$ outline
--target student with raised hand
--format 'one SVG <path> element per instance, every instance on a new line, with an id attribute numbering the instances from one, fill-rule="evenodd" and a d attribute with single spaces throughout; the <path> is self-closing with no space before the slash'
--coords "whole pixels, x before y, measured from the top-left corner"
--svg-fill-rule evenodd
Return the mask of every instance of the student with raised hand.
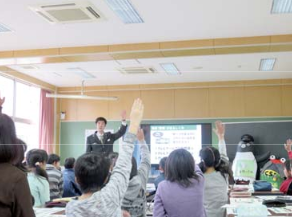
<path id="1" fill-rule="evenodd" d="M 124 198 L 122 204 L 122 209 L 128 211 L 131 216 L 142 217 L 146 216 L 146 187 L 148 179 L 151 166 L 150 159 L 150 152 L 148 146 L 145 141 L 144 137 L 144 133 L 142 129 L 138 129 L 137 138 L 138 142 L 141 146 L 140 147 L 141 157 L 141 161 L 138 171 L 137 166 L 136 159 L 132 156 L 132 168 L 130 176 L 130 181 Z"/>
<path id="2" fill-rule="evenodd" d="M 110 160 L 102 154 L 94 152 L 84 154 L 78 158 L 75 167 L 75 173 L 78 184 L 79 184 L 83 194 L 79 198 L 68 203 L 66 209 L 66 217 L 82 217 L 86 216 L 105 217 L 122 217 L 121 203 L 128 186 L 131 169 L 131 158 L 133 153 L 136 136 L 143 114 L 144 107 L 141 100 L 135 100 L 131 110 L 130 119 L 130 124 L 128 132 L 125 136 L 124 141 L 119 154 L 119 157 L 111 174 L 109 182 L 107 180 L 109 176 L 110 164 Z"/>
<path id="3" fill-rule="evenodd" d="M 4 114 L 0 114 L 0 181 L 0 216 L 23 217 L 34 217 L 35 215 L 32 206 L 32 199 L 27 179 L 26 174 L 18 168 L 24 157 L 24 146 L 18 142 L 20 141 L 16 138 L 15 127 L 12 119 L 8 116 Z M 0 97 L 0 106 L 2 100 Z"/>
<path id="4" fill-rule="evenodd" d="M 206 210 L 207 217 L 222 217 L 226 216 L 225 209 L 221 207 L 228 203 L 228 195 L 229 177 L 232 177 L 232 172 L 229 166 L 229 160 L 226 151 L 226 146 L 224 138 L 225 130 L 225 126 L 219 121 L 215 121 L 215 129 L 213 129 L 217 136 L 219 141 L 219 150 L 213 147 L 206 147 L 201 150 L 200 153 L 201 160 L 200 167 L 204 174 L 205 180 L 204 205 Z"/>
<path id="5" fill-rule="evenodd" d="M 203 204 L 204 192 L 204 178 L 203 174 L 200 169 L 195 163 L 194 159 L 190 152 L 184 149 L 178 149 L 171 152 L 166 161 L 166 168 L 165 175 L 166 179 L 159 184 L 156 193 L 154 201 L 153 217 L 166 217 L 170 216 L 187 217 L 205 217 L 206 215 L 205 209 Z"/>
<path id="6" fill-rule="evenodd" d="M 27 164 L 29 171 L 27 179 L 28 179 L 30 189 L 31 193 L 35 200 L 34 207 L 44 207 L 46 202 L 50 201 L 50 191 L 48 179 L 48 176 L 46 172 L 46 164 L 48 157 L 48 156 L 45 150 L 37 149 L 33 149 L 28 152 L 26 156 Z"/>
<path id="7" fill-rule="evenodd" d="M 289 138 L 286 142 L 285 146 L 285 150 L 287 151 L 289 159 L 285 163 L 284 173 L 286 177 L 286 178 L 285 182 L 284 180 L 280 187 L 280 191 L 286 194 L 292 195 L 292 186 L 290 187 L 290 185 L 292 184 L 292 170 L 291 172 L 292 153 L 291 148 L 292 144 L 292 140 L 290 139 Z M 289 186 L 290 188 L 289 190 Z"/>
<path id="8" fill-rule="evenodd" d="M 50 199 L 52 200 L 57 198 L 61 198 L 63 194 L 63 175 L 61 171 L 60 170 L 60 158 L 58 155 L 54 154 L 50 154 L 47 161 L 46 170 L 48 177 L 49 184 L 50 188 Z"/>

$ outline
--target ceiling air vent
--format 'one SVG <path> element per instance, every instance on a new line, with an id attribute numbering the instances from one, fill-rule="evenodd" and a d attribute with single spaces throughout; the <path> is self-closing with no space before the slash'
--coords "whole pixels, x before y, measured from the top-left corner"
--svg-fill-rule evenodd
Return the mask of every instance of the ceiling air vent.
<path id="1" fill-rule="evenodd" d="M 96 9 L 94 5 L 86 1 L 75 1 L 70 3 L 56 4 L 37 5 L 28 7 L 30 8 L 30 9 L 50 23 L 55 24 L 59 23 L 63 24 L 65 23 L 88 22 L 104 20 L 104 18 L 101 13 L 101 12 Z"/>
<path id="2" fill-rule="evenodd" d="M 118 70 L 123 74 L 132 74 L 130 75 L 137 74 L 150 74 L 157 73 L 155 69 L 151 67 L 126 67 L 124 68 L 119 68 Z"/>
<path id="3" fill-rule="evenodd" d="M 3 24 L 0 23 L 0 33 L 7 32 L 11 32 L 12 30 L 8 28 L 8 27 Z"/>

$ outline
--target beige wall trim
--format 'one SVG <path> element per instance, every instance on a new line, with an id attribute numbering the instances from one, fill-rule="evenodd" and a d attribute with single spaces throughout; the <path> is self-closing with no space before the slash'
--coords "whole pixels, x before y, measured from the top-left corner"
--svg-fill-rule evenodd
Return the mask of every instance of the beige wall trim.
<path id="1" fill-rule="evenodd" d="M 196 40 L 163 42 L 143 43 L 129 44 L 107 45 L 96 46 L 74 47 L 27 50 L 3 51 L 0 52 L 0 65 L 6 66 L 15 65 L 49 63 L 76 62 L 112 60 L 150 58 L 167 57 L 184 56 L 207 55 L 243 53 L 277 52 L 288 51 L 292 51 L 292 34 L 290 35 L 260 36 L 254 37 L 227 38 L 219 39 Z"/>
<path id="2" fill-rule="evenodd" d="M 292 86 L 292 79 L 281 79 L 275 79 L 273 80 L 264 80 L 242 81 L 219 82 L 201 83 L 193 83 L 161 84 L 147 85 L 145 88 L 145 85 L 137 85 L 133 88 L 131 85 L 117 86 L 113 87 L 107 86 L 98 86 L 85 87 L 84 91 L 85 93 L 104 92 L 117 92 L 132 91 L 155 90 L 167 90 L 190 89 L 196 89 L 217 88 L 221 88 L 244 87 L 262 87 L 285 86 Z M 58 89 L 58 93 L 80 93 L 81 89 L 80 87 L 62 87 Z"/>
<path id="3" fill-rule="evenodd" d="M 5 76 L 10 77 L 17 80 L 27 83 L 28 83 L 31 85 L 32 85 L 40 87 L 44 89 L 51 90 L 55 91 L 56 87 L 52 85 L 35 78 L 19 72 L 15 70 L 5 66 L 0 66 L 0 74 L 2 74 Z"/>
<path id="4" fill-rule="evenodd" d="M 259 117 L 240 117 L 240 119 L 254 119 L 256 118 L 261 119 L 265 119 L 270 118 L 268 119 L 277 118 L 281 118 L 279 119 L 286 118 L 291 118 L 291 120 L 279 120 L 271 121 L 263 120 L 251 121 L 243 122 L 245 121 L 235 122 L 223 122 L 224 124 L 228 124 L 247 123 L 251 123 L 276 122 L 292 122 L 292 116 L 263 116 Z M 169 118 L 161 119 L 157 118 L 151 119 L 143 119 L 143 122 L 152 121 L 165 121 L 186 120 L 190 120 L 194 121 L 199 120 L 197 121 L 204 120 L 211 120 L 216 119 L 220 120 L 225 119 L 238 119 L 238 117 L 208 117 L 206 118 Z M 85 122 L 92 122 L 96 121 L 91 119 L 89 120 L 63 120 L 59 122 L 78 122 L 76 123 Z M 120 119 L 107 119 L 108 122 L 122 121 Z"/>

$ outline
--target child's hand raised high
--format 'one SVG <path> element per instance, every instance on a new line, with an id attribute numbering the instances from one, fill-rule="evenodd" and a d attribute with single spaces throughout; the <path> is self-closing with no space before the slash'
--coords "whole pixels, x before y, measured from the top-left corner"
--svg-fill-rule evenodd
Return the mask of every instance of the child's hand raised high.
<path id="1" fill-rule="evenodd" d="M 0 96 L 0 107 L 4 104 L 5 100 L 5 97 L 1 98 L 1 93 Z"/>
<path id="2" fill-rule="evenodd" d="M 219 139 L 224 139 L 225 129 L 225 125 L 220 121 L 216 121 L 215 124 L 215 129 L 212 130 L 215 132 Z"/>
<path id="3" fill-rule="evenodd" d="M 141 100 L 140 99 L 136 99 L 133 104 L 132 107 L 130 115 L 130 121 L 129 132 L 135 134 L 137 134 L 138 128 L 139 130 L 140 123 L 142 119 L 144 110 L 144 106 Z"/>

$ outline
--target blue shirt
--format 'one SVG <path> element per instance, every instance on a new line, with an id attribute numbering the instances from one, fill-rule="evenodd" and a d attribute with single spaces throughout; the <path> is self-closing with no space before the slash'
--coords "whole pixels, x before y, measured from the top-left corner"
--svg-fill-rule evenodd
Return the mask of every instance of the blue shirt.
<path id="1" fill-rule="evenodd" d="M 158 186 L 158 185 L 160 182 L 165 180 L 165 176 L 164 173 L 161 172 L 159 176 L 156 178 L 154 182 L 156 190 L 157 190 Z"/>
<path id="2" fill-rule="evenodd" d="M 50 201 L 50 193 L 49 182 L 43 177 L 30 172 L 27 177 L 31 193 L 31 194 L 34 198 L 35 204 L 34 202 L 34 207 L 41 207 L 45 206 L 45 203 L 49 201 Z"/>
<path id="3" fill-rule="evenodd" d="M 75 181 L 75 173 L 73 169 L 66 169 L 63 171 L 64 187 L 63 197 L 69 197 L 80 196 L 82 194 L 80 188 L 76 182 Z"/>

